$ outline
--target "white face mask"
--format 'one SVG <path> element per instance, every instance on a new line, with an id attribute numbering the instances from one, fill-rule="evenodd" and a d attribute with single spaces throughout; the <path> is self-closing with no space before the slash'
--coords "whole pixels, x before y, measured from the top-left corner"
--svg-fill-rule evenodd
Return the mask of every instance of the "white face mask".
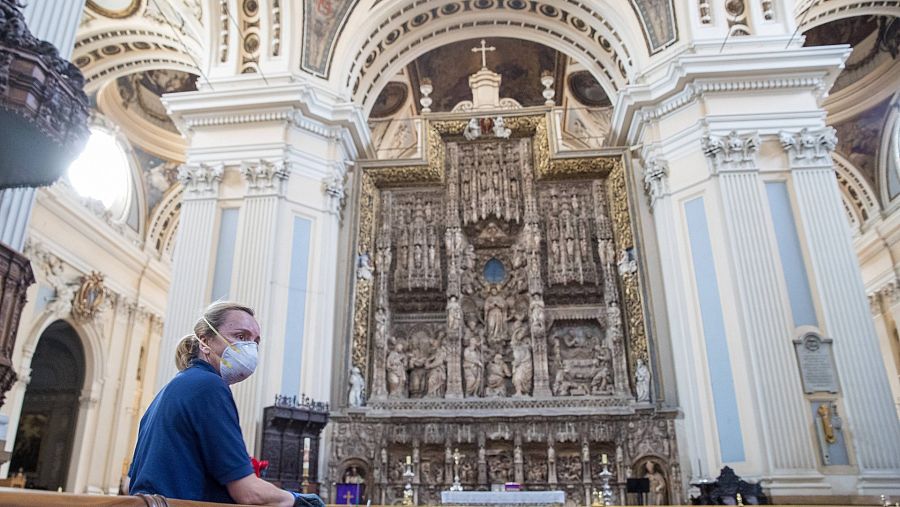
<path id="1" fill-rule="evenodd" d="M 229 386 L 244 380 L 253 374 L 256 368 L 258 360 L 258 343 L 251 341 L 239 341 L 234 343 L 230 343 L 203 317 L 204 321 L 214 333 L 225 341 L 228 345 L 220 357 L 219 371 L 221 376 Z"/>

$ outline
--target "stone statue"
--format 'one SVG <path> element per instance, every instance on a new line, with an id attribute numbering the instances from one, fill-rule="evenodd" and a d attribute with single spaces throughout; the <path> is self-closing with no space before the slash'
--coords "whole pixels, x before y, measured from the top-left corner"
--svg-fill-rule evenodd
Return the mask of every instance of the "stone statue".
<path id="1" fill-rule="evenodd" d="M 503 359 L 502 355 L 497 353 L 487 366 L 487 384 L 485 390 L 486 396 L 507 396 L 507 391 L 506 380 L 511 374 L 509 367 Z"/>
<path id="2" fill-rule="evenodd" d="M 469 337 L 468 332 L 464 342 L 465 347 L 463 353 L 464 393 L 466 397 L 479 397 L 483 395 L 484 375 L 484 365 L 480 345 L 475 336 Z M 474 321 L 470 321 L 470 326 L 474 326 Z"/>
<path id="3" fill-rule="evenodd" d="M 649 479 L 650 484 L 650 488 L 648 496 L 648 501 L 649 505 L 664 505 L 667 503 L 666 486 L 666 480 L 662 473 L 657 470 L 656 464 L 652 461 L 647 461 L 645 467 L 645 477 Z"/>
<path id="4" fill-rule="evenodd" d="M 426 361 L 424 366 L 427 371 L 426 384 L 426 397 L 443 398 L 446 390 L 447 372 L 446 368 L 447 358 L 447 352 L 443 345 L 440 337 L 435 337 L 432 341 L 433 351 Z"/>
<path id="5" fill-rule="evenodd" d="M 447 316 L 448 328 L 450 331 L 459 329 L 462 312 L 457 296 L 451 296 L 447 304 Z"/>
<path id="6" fill-rule="evenodd" d="M 612 385 L 612 376 L 611 367 L 612 355 L 610 349 L 605 346 L 599 346 L 597 352 L 597 370 L 591 381 L 591 395 L 598 395 L 611 391 Z"/>
<path id="7" fill-rule="evenodd" d="M 539 294 L 533 294 L 531 304 L 531 321 L 534 331 L 542 334 L 545 328 L 544 313 L 544 304 Z"/>
<path id="8" fill-rule="evenodd" d="M 635 376 L 636 400 L 639 402 L 650 402 L 650 379 L 651 375 L 649 370 L 642 359 L 638 358 L 636 363 Z"/>
<path id="9" fill-rule="evenodd" d="M 358 255 L 357 262 L 357 278 L 363 280 L 373 280 L 373 268 L 371 260 L 368 253 L 364 253 Z"/>
<path id="10" fill-rule="evenodd" d="M 497 116 L 493 123 L 493 132 L 496 137 L 500 138 L 504 138 L 508 139 L 511 133 L 511 130 L 505 126 L 504 120 L 502 116 Z"/>
<path id="11" fill-rule="evenodd" d="M 481 136 L 481 130 L 479 122 L 477 118 L 471 118 L 468 123 L 463 133 L 464 137 L 468 140 L 471 141 Z"/>
<path id="12" fill-rule="evenodd" d="M 365 381 L 358 367 L 354 366 L 351 370 L 349 381 L 350 386 L 348 403 L 352 407 L 361 407 L 365 401 Z"/>
<path id="13" fill-rule="evenodd" d="M 404 398 L 408 396 L 407 391 L 408 386 L 407 369 L 408 364 L 403 345 L 401 342 L 397 341 L 394 346 L 393 350 L 389 352 L 386 362 L 388 395 L 391 397 L 397 397 Z"/>
<path id="14" fill-rule="evenodd" d="M 359 472 L 356 466 L 351 466 L 345 473 L 343 478 L 343 482 L 349 484 L 365 484 L 365 479 Z"/>
<path id="15" fill-rule="evenodd" d="M 515 396 L 527 396 L 531 394 L 533 375 L 534 370 L 533 365 L 531 348 L 527 340 L 524 337 L 512 343 L 513 357 L 513 372 L 512 381 L 515 392 Z"/>
<path id="16" fill-rule="evenodd" d="M 506 340 L 507 305 L 506 299 L 501 295 L 500 296 L 497 286 L 492 286 L 490 290 L 490 295 L 485 299 L 484 310 L 486 324 L 487 336 L 489 342 L 494 343 L 501 342 Z"/>

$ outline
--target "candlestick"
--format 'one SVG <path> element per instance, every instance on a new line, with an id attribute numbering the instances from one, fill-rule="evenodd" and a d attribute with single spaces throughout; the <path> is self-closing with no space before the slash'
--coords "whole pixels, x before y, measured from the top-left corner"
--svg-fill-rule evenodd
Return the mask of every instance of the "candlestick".
<path id="1" fill-rule="evenodd" d="M 408 455 L 406 457 L 406 464 L 411 464 L 412 462 L 411 457 L 412 456 Z"/>
<path id="2" fill-rule="evenodd" d="M 606 453 L 602 454 L 602 459 L 601 463 L 604 464 L 608 464 L 608 457 Z"/>

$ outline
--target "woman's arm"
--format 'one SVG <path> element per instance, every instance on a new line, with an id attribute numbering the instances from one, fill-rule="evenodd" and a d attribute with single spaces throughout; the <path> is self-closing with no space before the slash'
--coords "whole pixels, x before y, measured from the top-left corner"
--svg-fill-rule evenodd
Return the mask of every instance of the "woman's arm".
<path id="1" fill-rule="evenodd" d="M 227 483 L 226 487 L 230 495 L 237 503 L 251 505 L 270 505 L 282 507 L 290 507 L 294 505 L 295 500 L 294 496 L 290 492 L 280 489 L 251 473 L 243 478 Z"/>

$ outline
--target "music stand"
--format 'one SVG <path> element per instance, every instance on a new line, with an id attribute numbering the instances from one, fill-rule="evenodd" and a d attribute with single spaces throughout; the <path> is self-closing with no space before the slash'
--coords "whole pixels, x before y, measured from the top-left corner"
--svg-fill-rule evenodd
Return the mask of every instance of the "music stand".
<path id="1" fill-rule="evenodd" d="M 650 483 L 649 478 L 629 478 L 626 482 L 626 493 L 634 493 L 638 495 L 638 505 L 645 505 L 645 494 L 649 493 L 650 489 Z"/>

